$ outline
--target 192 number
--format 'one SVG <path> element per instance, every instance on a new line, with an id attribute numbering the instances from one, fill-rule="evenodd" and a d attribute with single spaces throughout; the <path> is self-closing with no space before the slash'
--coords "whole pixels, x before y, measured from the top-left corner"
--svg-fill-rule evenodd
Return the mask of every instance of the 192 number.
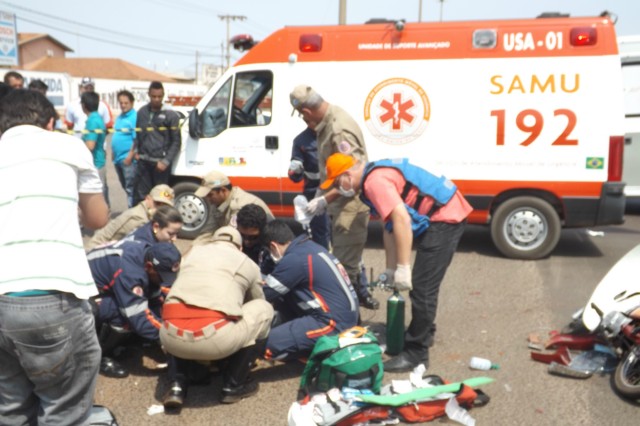
<path id="1" fill-rule="evenodd" d="M 529 133 L 525 140 L 519 144 L 523 146 L 528 146 L 538 138 L 542 131 L 544 124 L 544 120 L 542 115 L 539 111 L 532 109 L 527 109 L 520 112 L 516 117 L 515 121 L 517 126 L 522 132 Z M 554 116 L 565 116 L 567 119 L 567 124 L 564 130 L 555 140 L 551 145 L 558 146 L 574 146 L 578 145 L 578 140 L 569 138 L 571 133 L 576 125 L 577 119 L 575 114 L 572 110 L 566 109 L 558 109 L 554 111 Z M 490 115 L 497 118 L 497 122 L 496 145 L 505 145 L 505 110 L 493 110 Z M 526 124 L 528 117 L 532 117 L 533 124 Z"/>

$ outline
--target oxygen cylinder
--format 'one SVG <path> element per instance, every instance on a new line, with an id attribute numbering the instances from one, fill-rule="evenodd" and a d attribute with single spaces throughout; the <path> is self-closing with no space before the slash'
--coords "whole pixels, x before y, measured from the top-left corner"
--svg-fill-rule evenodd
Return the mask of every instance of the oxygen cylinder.
<path id="1" fill-rule="evenodd" d="M 394 290 L 394 292 L 387 300 L 387 312 L 386 335 L 386 353 L 390 355 L 397 355 L 402 351 L 404 344 L 404 336 L 405 300 L 397 290 Z"/>

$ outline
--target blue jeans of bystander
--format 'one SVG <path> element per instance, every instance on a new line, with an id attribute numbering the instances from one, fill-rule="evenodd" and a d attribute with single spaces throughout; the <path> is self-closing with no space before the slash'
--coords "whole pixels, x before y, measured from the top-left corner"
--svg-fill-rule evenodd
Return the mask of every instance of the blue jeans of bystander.
<path id="1" fill-rule="evenodd" d="M 0 417 L 2 424 L 31 425 L 41 424 L 54 425 L 77 425 L 85 423 L 90 413 L 99 367 L 101 353 L 96 334 L 93 316 L 88 302 L 65 292 L 51 295 L 23 297 L 0 296 Z"/>
<path id="2" fill-rule="evenodd" d="M 114 163 L 114 166 L 119 179 L 120 184 L 125 191 L 127 195 L 127 201 L 129 209 L 133 206 L 133 199 L 134 183 L 136 168 L 136 162 L 131 162 L 133 163 L 128 166 L 122 163 Z"/>

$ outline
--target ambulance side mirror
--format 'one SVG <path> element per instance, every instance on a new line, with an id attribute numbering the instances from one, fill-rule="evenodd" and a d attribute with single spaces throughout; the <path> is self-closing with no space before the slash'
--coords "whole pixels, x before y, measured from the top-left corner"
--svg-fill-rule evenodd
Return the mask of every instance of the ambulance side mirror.
<path id="1" fill-rule="evenodd" d="M 190 137 L 194 139 L 199 139 L 202 135 L 202 129 L 200 121 L 200 117 L 197 108 L 193 108 L 189 114 L 189 121 L 188 125 Z"/>

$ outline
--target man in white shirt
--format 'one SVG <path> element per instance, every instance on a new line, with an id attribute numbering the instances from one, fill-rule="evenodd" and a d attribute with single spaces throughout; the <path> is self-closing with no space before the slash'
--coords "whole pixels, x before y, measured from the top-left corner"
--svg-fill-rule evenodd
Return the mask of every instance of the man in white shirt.
<path id="1" fill-rule="evenodd" d="M 52 132 L 56 115 L 53 105 L 40 93 L 28 90 L 14 90 L 0 101 L 0 182 L 4 183 L 0 188 L 0 258 L 5 259 L 0 270 L 0 415 L 1 424 L 85 424 L 90 414 L 101 355 L 90 305 L 87 300 L 98 293 L 92 277 L 83 247 L 78 214 L 84 226 L 93 229 L 103 227 L 108 221 L 108 209 L 102 194 L 102 183 L 94 166 L 91 154 L 80 140 L 65 134 Z"/>

